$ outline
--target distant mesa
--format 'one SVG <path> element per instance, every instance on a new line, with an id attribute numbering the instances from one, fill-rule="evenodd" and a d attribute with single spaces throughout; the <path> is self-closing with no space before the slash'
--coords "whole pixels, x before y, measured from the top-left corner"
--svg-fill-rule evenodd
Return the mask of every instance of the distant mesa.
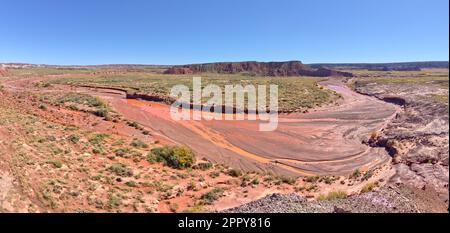
<path id="1" fill-rule="evenodd" d="M 312 64 L 309 66 L 316 68 L 323 67 L 329 69 L 344 69 L 348 70 L 357 69 L 366 69 L 370 71 L 419 71 L 422 69 L 436 68 L 449 69 L 449 61 L 426 61 L 424 62 L 410 62 L 388 63 L 340 63 L 328 64 L 324 63 L 320 64 Z"/>
<path id="2" fill-rule="evenodd" d="M 411 66 L 397 67 L 379 66 L 374 66 L 367 68 L 367 70 L 372 71 L 421 71 L 421 68 L 417 66 Z"/>
<path id="3" fill-rule="evenodd" d="M 298 61 L 276 62 L 264 62 L 248 61 L 246 62 L 221 62 L 215 63 L 195 64 L 174 66 L 168 69 L 163 73 L 168 74 L 190 74 L 209 73 L 232 74 L 243 73 L 262 76 L 304 76 L 327 77 L 331 76 L 352 77 L 351 73 L 332 70 L 320 67 L 316 68 L 313 68 Z"/>

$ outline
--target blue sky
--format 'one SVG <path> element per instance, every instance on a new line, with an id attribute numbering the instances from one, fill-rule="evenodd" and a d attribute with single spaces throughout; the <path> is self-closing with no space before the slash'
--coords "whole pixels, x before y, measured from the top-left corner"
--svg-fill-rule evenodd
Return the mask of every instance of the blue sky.
<path id="1" fill-rule="evenodd" d="M 449 0 L 242 0 L 160 0 L 156 1 L 80 0 L 42 0 L 38 1 L 10 0 L 0 0 L 0 62 L 21 62 L 55 64 L 100 64 L 123 63 L 156 64 L 177 64 L 222 61 L 240 61 L 247 60 L 268 61 L 301 60 L 306 63 L 333 62 L 392 62 L 403 61 L 448 60 L 449 48 Z"/>

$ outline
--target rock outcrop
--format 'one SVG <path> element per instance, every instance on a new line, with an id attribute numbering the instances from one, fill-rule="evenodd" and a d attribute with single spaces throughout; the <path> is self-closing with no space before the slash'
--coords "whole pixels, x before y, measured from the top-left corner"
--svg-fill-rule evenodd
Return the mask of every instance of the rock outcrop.
<path id="1" fill-rule="evenodd" d="M 238 207 L 221 211 L 227 213 L 413 213 L 434 212 L 443 213 L 448 212 L 446 208 L 432 191 L 418 189 L 405 185 L 400 185 L 392 184 L 385 187 L 366 193 L 352 195 L 345 199 L 338 199 L 318 201 L 314 200 L 310 201 L 294 193 L 290 194 L 275 194 L 269 195 L 261 199 L 248 203 Z"/>
<path id="2" fill-rule="evenodd" d="M 386 126 L 382 134 L 371 142 L 375 146 L 380 146 L 385 147 L 394 158 L 394 165 L 396 169 L 396 175 L 391 179 L 395 183 L 404 183 L 420 189 L 434 189 L 439 195 L 442 200 L 448 205 L 449 197 L 448 189 L 449 177 L 449 125 L 448 104 L 434 99 L 429 95 L 442 92 L 442 84 L 430 82 L 426 84 L 361 84 L 356 83 L 356 90 L 361 93 L 374 96 L 380 99 L 395 100 L 396 103 L 404 107 L 404 111 L 398 114 L 394 120 Z"/>

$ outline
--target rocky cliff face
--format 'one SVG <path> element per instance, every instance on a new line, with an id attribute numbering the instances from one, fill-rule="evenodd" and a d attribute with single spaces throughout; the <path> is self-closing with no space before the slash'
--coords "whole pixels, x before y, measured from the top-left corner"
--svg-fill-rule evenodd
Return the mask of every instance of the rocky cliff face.
<path id="1" fill-rule="evenodd" d="M 438 101 L 429 95 L 442 92 L 442 84 L 435 82 L 430 82 L 422 85 L 412 84 L 374 84 L 364 85 L 356 84 L 356 90 L 361 93 L 374 96 L 380 99 L 397 100 L 401 99 L 404 101 L 395 101 L 404 107 L 404 111 L 397 116 L 385 129 L 383 133 L 370 142 L 375 146 L 381 146 L 386 148 L 394 158 L 394 163 L 397 173 L 391 180 L 395 183 L 404 183 L 420 189 L 434 189 L 439 195 L 442 200 L 448 205 L 449 161 L 449 127 L 448 102 Z"/>
<path id="2" fill-rule="evenodd" d="M 247 73 L 252 75 L 271 76 L 311 76 L 322 77 L 337 76 L 352 77 L 352 73 L 343 72 L 322 68 L 318 68 L 316 69 L 304 64 L 299 61 L 277 62 L 225 62 L 201 64 L 197 64 L 177 66 L 172 67 L 165 71 L 166 74 L 186 74 L 209 73 L 234 74 L 237 73 Z"/>

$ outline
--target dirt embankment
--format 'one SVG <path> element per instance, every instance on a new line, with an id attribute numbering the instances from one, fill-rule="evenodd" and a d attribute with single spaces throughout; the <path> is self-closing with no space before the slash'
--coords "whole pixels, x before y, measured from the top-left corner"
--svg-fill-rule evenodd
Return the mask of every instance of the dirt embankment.
<path id="1" fill-rule="evenodd" d="M 0 77 L 6 77 L 8 74 L 7 70 L 5 68 L 1 67 L 0 68 Z"/>
<path id="2" fill-rule="evenodd" d="M 177 66 L 172 67 L 165 71 L 166 74 L 186 74 L 209 73 L 234 74 L 237 73 L 246 73 L 254 75 L 267 76 L 303 76 L 326 77 L 335 76 L 352 77 L 352 73 L 338 71 L 322 68 L 318 68 L 316 69 L 304 64 L 299 61 L 277 62 L 225 62 L 202 64 L 196 64 Z"/>

